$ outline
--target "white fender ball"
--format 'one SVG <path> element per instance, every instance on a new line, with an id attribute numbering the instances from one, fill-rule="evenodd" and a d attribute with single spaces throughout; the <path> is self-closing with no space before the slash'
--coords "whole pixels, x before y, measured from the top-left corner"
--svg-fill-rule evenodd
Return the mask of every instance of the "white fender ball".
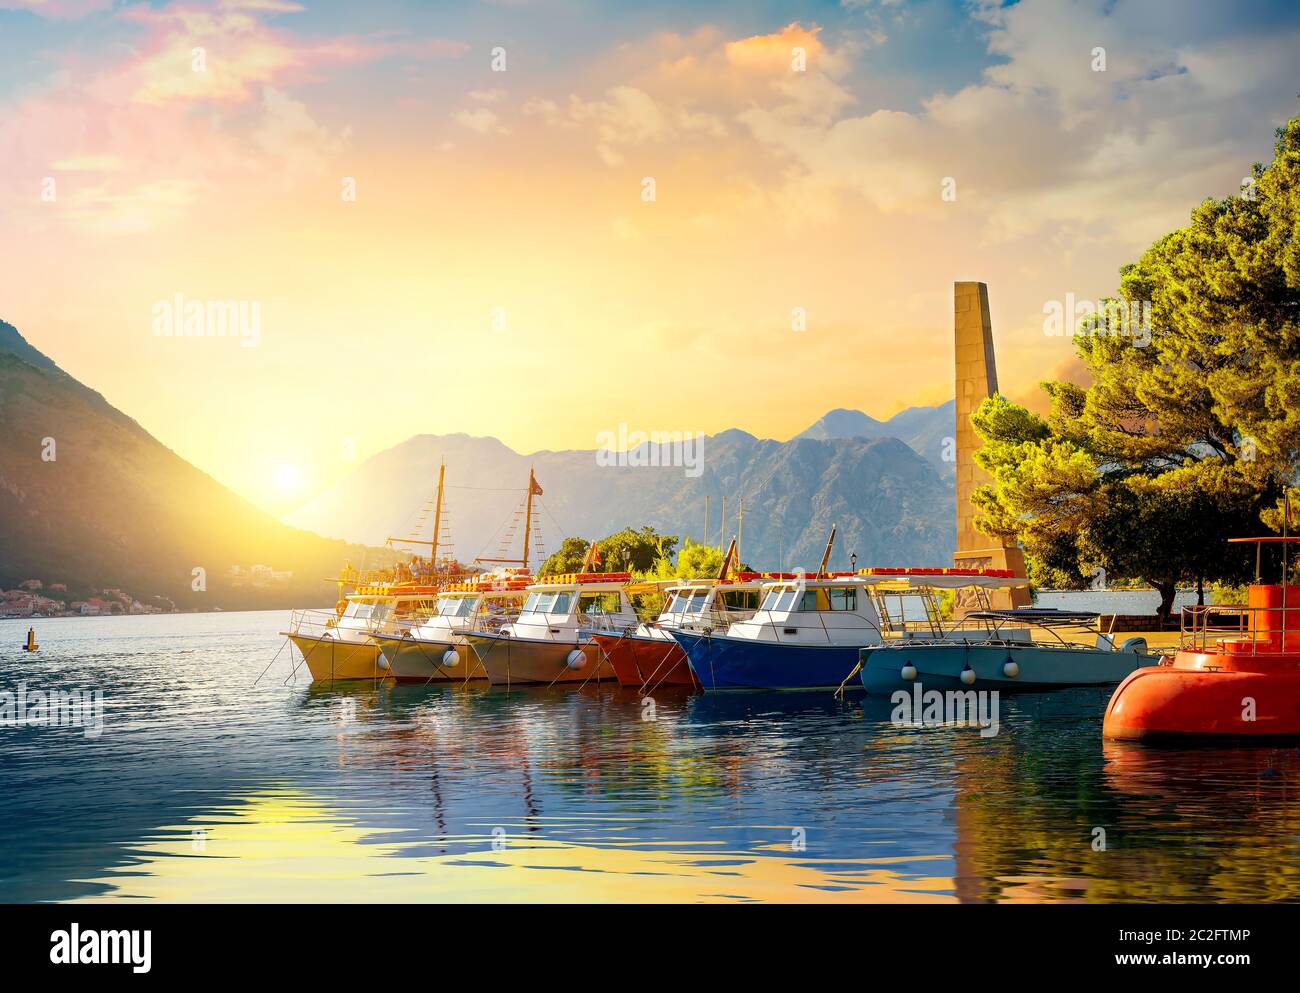
<path id="1" fill-rule="evenodd" d="M 377 659 L 377 665 L 380 670 L 388 670 L 390 667 L 389 661 L 381 653 Z"/>
<path id="2" fill-rule="evenodd" d="M 976 680 L 976 673 L 969 666 L 964 668 L 960 674 L 961 682 L 966 685 L 973 685 Z"/>
<path id="3" fill-rule="evenodd" d="M 575 649 L 567 655 L 565 665 L 571 669 L 580 669 L 585 665 L 587 660 L 584 652 L 579 649 Z"/>
<path id="4" fill-rule="evenodd" d="M 1018 663 L 1013 660 L 1008 660 L 1003 667 L 1003 672 L 1006 677 L 1010 678 L 1014 678 L 1018 677 L 1020 670 Z"/>
<path id="5" fill-rule="evenodd" d="M 900 674 L 902 679 L 909 681 L 917 679 L 918 671 L 914 665 L 909 662 L 902 667 Z"/>
<path id="6" fill-rule="evenodd" d="M 446 668 L 452 668 L 459 664 L 460 658 L 458 651 L 454 649 L 449 649 L 443 653 L 439 664 Z"/>

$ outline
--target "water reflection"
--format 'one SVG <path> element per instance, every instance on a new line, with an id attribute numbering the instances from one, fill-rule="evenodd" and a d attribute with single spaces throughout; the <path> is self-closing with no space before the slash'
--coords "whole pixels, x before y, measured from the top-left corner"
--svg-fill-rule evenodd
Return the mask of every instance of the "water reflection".
<path id="1" fill-rule="evenodd" d="M 38 677 L 51 684 L 104 687 L 109 723 L 101 739 L 32 728 L 4 730 L 0 756 L 0 894 L 4 899 L 375 900 L 959 900 L 963 901 L 1300 900 L 1300 754 L 1294 749 L 1173 750 L 1101 743 L 1100 723 L 1107 693 L 1092 689 L 1001 700 L 1001 733 L 988 739 L 969 727 L 895 727 L 888 701 L 833 699 L 826 693 L 695 694 L 662 688 L 651 700 L 613 687 L 495 689 L 484 685 L 309 685 L 255 680 L 278 644 L 276 615 L 248 614 L 49 623 Z M 8 684 L 36 669 L 7 648 L 0 652 L 0 681 Z"/>

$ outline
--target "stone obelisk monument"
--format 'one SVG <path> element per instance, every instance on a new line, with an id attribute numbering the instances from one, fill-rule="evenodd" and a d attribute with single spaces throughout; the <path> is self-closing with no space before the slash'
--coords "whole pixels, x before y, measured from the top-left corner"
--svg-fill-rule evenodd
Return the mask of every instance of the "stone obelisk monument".
<path id="1" fill-rule="evenodd" d="M 991 481 L 989 474 L 975 463 L 974 454 L 981 443 L 970 422 L 970 417 L 984 399 L 998 392 L 998 388 L 987 286 L 981 282 L 955 282 L 954 287 L 954 327 L 956 390 L 956 472 L 957 550 L 954 556 L 954 567 L 965 568 L 1011 569 L 1018 575 L 1025 575 L 1025 562 L 1022 550 L 979 532 L 974 525 L 975 510 L 969 499 L 976 488 Z M 998 608 L 1028 606 L 1031 601 L 1027 587 L 988 591 L 990 607 Z M 959 589 L 956 606 L 959 611 L 975 606 L 972 596 Z"/>

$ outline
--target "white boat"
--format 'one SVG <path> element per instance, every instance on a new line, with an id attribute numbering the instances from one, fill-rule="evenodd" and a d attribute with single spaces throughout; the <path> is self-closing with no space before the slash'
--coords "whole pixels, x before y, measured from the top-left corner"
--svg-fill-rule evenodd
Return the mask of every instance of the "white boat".
<path id="1" fill-rule="evenodd" d="M 517 616 L 523 603 L 531 577 L 519 570 L 447 586 L 442 589 L 429 615 L 406 631 L 371 635 L 388 664 L 388 670 L 397 681 L 422 682 L 445 682 L 488 678 L 466 641 L 466 635 L 473 632 L 494 633 Z"/>
<path id="2" fill-rule="evenodd" d="M 481 631 L 467 632 L 464 636 L 492 684 L 581 683 L 611 678 L 614 674 L 599 645 L 593 640 L 593 632 L 621 632 L 640 623 L 626 589 L 632 581 L 629 573 L 574 573 L 543 578 L 528 588 L 526 600 L 518 617 L 495 633 Z"/>

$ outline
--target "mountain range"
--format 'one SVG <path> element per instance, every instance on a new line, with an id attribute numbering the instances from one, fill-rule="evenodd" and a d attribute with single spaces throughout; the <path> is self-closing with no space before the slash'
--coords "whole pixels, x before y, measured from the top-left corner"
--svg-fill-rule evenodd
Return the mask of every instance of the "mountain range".
<path id="1" fill-rule="evenodd" d="M 130 418 L 29 344 L 13 326 L 0 320 L 0 588 L 10 588 L 27 579 L 66 583 L 70 591 L 119 588 L 139 599 L 161 596 L 181 607 L 263 607 L 332 602 L 334 594 L 321 580 L 335 574 L 342 562 L 378 564 L 393 554 L 294 529 L 250 504 L 171 451 Z M 281 576 L 255 586 L 247 577 L 253 565 L 267 565 Z M 242 581 L 230 573 L 235 566 L 245 571 Z"/>
<path id="2" fill-rule="evenodd" d="M 170 450 L 129 417 L 29 344 L 12 325 L 0 321 L 0 589 L 33 577 L 79 589 L 121 588 L 141 599 L 160 595 L 183 607 L 265 607 L 321 603 L 333 596 L 321 581 L 343 562 L 373 566 L 392 559 L 392 552 L 376 547 L 414 530 L 435 485 L 439 463 L 447 464 L 446 525 L 460 559 L 500 556 L 532 466 L 545 492 L 536 503 L 544 542 L 532 564 L 570 535 L 596 539 L 625 527 L 650 525 L 665 533 L 719 544 L 740 531 L 743 559 L 761 568 L 816 566 L 832 524 L 839 528 L 831 566 L 868 565 L 946 565 L 955 543 L 953 474 L 942 458 L 943 439 L 953 433 L 953 404 L 910 408 L 883 422 L 855 410 L 833 410 L 787 442 L 759 438 L 735 428 L 701 440 L 698 468 L 601 464 L 594 450 L 515 452 L 493 437 L 421 434 L 373 456 L 281 521 L 263 512 Z M 253 586 L 246 573 L 255 564 L 270 566 L 281 578 Z M 193 590 L 195 570 L 201 568 L 205 589 Z"/>
<path id="3" fill-rule="evenodd" d="M 458 558 L 501 557 L 501 541 L 522 501 L 530 466 L 544 489 L 538 508 L 547 551 L 553 551 L 565 535 L 596 539 L 625 527 L 652 526 L 664 533 L 720 544 L 741 532 L 743 559 L 762 568 L 816 567 L 832 524 L 839 528 L 831 566 L 846 570 L 856 554 L 857 565 L 949 565 L 955 545 L 955 497 L 951 470 L 942 461 L 942 439 L 954 433 L 952 402 L 934 407 L 911 408 L 884 423 L 858 411 L 834 410 L 788 442 L 759 438 L 735 428 L 703 439 L 699 474 L 664 466 L 671 451 L 642 445 L 640 465 L 604 465 L 594 449 L 517 453 L 494 438 L 457 434 L 416 436 L 375 455 L 284 519 L 297 527 L 372 545 L 411 532 L 433 490 L 440 462 L 447 465 L 444 514 Z M 738 517 L 740 497 L 744 509 L 743 532 Z"/>

